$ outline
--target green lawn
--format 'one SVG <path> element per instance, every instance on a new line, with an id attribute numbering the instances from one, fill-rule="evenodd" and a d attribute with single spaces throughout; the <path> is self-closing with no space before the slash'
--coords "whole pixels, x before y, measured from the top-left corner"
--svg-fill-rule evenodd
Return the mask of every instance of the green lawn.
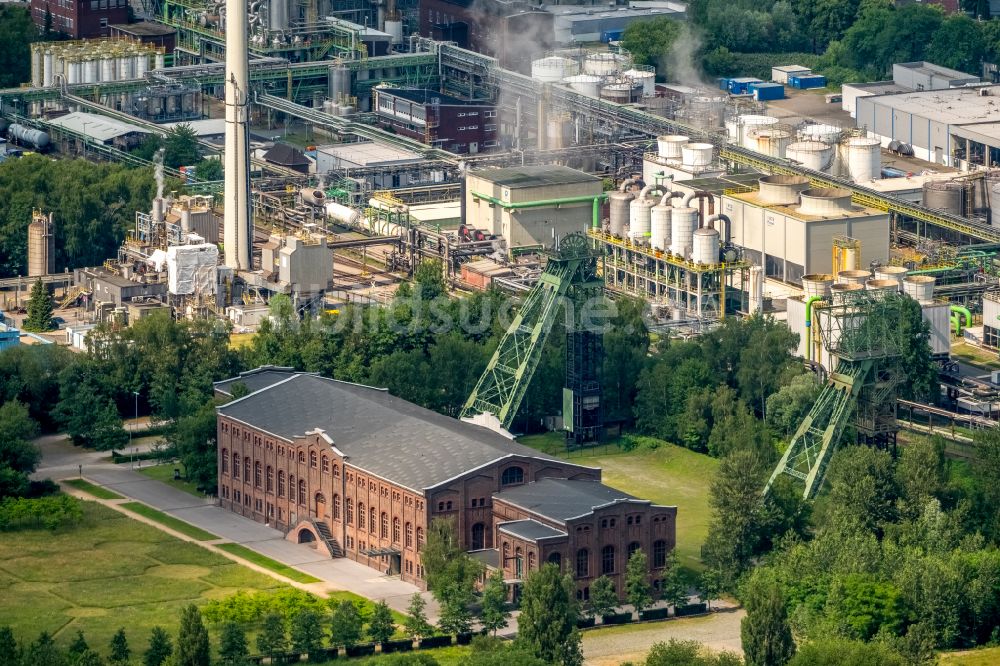
<path id="1" fill-rule="evenodd" d="M 1000 663 L 1000 647 L 993 647 L 967 651 L 947 653 L 941 653 L 941 663 L 945 665 L 958 666 L 994 666 Z"/>
<path id="2" fill-rule="evenodd" d="M 60 482 L 87 493 L 99 499 L 109 500 L 124 499 L 124 497 L 107 489 L 89 482 L 83 479 L 67 479 Z"/>
<path id="3" fill-rule="evenodd" d="M 321 580 L 299 570 L 274 560 L 236 543 L 224 543 L 218 545 L 219 548 L 255 564 L 268 569 L 297 582 L 304 583 L 312 583 L 321 582 Z"/>
<path id="4" fill-rule="evenodd" d="M 523 444 L 562 457 L 573 463 L 602 468 L 603 483 L 636 496 L 661 504 L 677 506 L 677 553 L 683 566 L 701 570 L 700 551 L 707 535 L 710 516 L 709 500 L 709 487 L 719 461 L 714 458 L 666 443 L 655 450 L 644 449 L 622 454 L 615 446 L 601 446 L 592 454 L 586 450 L 567 455 L 563 447 L 563 436 L 557 432 L 544 435 L 525 436 L 518 440 Z"/>
<path id="5" fill-rule="evenodd" d="M 160 625 L 176 636 L 180 608 L 189 603 L 199 604 L 242 590 L 251 592 L 282 587 L 281 583 L 265 575 L 254 572 L 194 543 L 183 542 L 150 525 L 143 524 L 95 502 L 82 502 L 84 521 L 78 526 L 60 531 L 28 530 L 4 533 L 0 543 L 0 626 L 10 625 L 20 640 L 33 641 L 42 630 L 52 632 L 59 643 L 68 645 L 78 629 L 84 632 L 90 645 L 105 653 L 112 634 L 124 625 L 134 654 L 144 649 L 152 626 Z"/>
<path id="6" fill-rule="evenodd" d="M 457 666 L 471 652 L 471 648 L 467 646 L 455 646 L 447 647 L 415 652 L 426 654 L 434 658 L 440 666 Z M 377 655 L 373 657 L 332 661 L 328 664 L 346 663 L 358 666 L 376 666 L 385 663 L 391 659 L 392 655 Z"/>
<path id="7" fill-rule="evenodd" d="M 996 369 L 1000 369 L 1000 359 L 997 354 L 963 342 L 959 342 L 952 345 L 951 352 L 952 357 L 956 358 L 970 365 L 976 366 L 986 371 Z"/>
<path id="8" fill-rule="evenodd" d="M 219 537 L 179 519 L 141 503 L 135 502 L 128 502 L 120 505 L 124 508 L 161 524 L 196 540 L 207 541 L 219 539 Z"/>
<path id="9" fill-rule="evenodd" d="M 194 483 L 184 479 L 174 480 L 174 469 L 182 469 L 181 465 L 172 463 L 157 464 L 149 461 L 144 461 L 141 467 L 135 470 L 144 475 L 161 482 L 188 493 L 199 498 L 206 498 L 205 494 L 199 491 Z"/>

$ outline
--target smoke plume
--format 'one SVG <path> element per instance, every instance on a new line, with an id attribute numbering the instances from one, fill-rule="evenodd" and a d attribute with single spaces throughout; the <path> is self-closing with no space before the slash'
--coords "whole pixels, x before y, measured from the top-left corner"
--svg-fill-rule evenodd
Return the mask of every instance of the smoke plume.
<path id="1" fill-rule="evenodd" d="M 668 52 L 661 60 L 660 65 L 666 73 L 667 79 L 689 87 L 700 88 L 708 85 L 702 75 L 701 70 L 696 62 L 696 58 L 702 47 L 702 41 L 699 34 L 685 24 Z"/>
<path id="2" fill-rule="evenodd" d="M 162 198 L 164 190 L 164 175 L 163 168 L 164 148 L 160 148 L 154 155 L 154 175 L 157 187 L 157 198 Z"/>

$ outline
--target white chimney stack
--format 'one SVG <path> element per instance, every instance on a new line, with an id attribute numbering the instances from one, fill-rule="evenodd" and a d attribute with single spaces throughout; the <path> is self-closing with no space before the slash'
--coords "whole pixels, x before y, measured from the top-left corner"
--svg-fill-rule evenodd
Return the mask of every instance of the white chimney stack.
<path id="1" fill-rule="evenodd" d="M 225 93 L 226 115 L 224 195 L 224 229 L 225 265 L 238 270 L 251 270 L 253 229 L 250 211 L 250 186 L 248 126 L 249 122 L 248 21 L 246 0 L 226 0 L 226 44 Z"/>

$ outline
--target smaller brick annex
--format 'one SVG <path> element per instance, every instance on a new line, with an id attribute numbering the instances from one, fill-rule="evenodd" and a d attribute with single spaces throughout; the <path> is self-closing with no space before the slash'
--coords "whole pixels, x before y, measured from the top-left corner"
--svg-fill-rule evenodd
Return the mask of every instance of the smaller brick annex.
<path id="1" fill-rule="evenodd" d="M 589 595 L 589 582 L 603 574 L 609 575 L 623 592 L 622 576 L 629 553 L 640 547 L 647 553 L 654 585 L 675 542 L 676 507 L 658 506 L 600 484 L 601 470 L 549 457 L 486 428 L 447 417 L 390 395 L 387 391 L 267 365 L 214 385 L 218 396 L 243 395 L 217 408 L 218 480 L 220 503 L 227 509 L 284 531 L 292 541 L 307 542 L 335 557 L 346 557 L 425 588 L 420 552 L 429 523 L 440 516 L 454 521 L 464 547 L 493 568 L 502 568 L 512 587 L 544 561 L 556 562 L 575 577 L 581 599 Z"/>

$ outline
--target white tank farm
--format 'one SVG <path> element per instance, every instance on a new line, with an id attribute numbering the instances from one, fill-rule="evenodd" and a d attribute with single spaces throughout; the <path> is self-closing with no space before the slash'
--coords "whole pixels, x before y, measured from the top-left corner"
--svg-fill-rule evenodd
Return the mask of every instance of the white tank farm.
<path id="1" fill-rule="evenodd" d="M 849 175 L 857 183 L 869 182 L 881 176 L 881 145 L 879 139 L 872 137 L 849 137 L 840 144 Z"/>
<path id="2" fill-rule="evenodd" d="M 629 69 L 631 65 L 631 60 L 626 56 L 619 54 L 607 52 L 603 53 L 594 53 L 587 56 L 584 61 L 583 66 L 583 72 L 589 74 L 601 76 L 608 76 Z"/>
<path id="3" fill-rule="evenodd" d="M 567 58 L 556 56 L 551 56 L 532 61 L 532 78 L 538 81 L 550 83 L 556 83 L 561 81 L 567 77 L 573 76 L 579 73 L 579 64 L 575 61 Z"/>
<path id="4" fill-rule="evenodd" d="M 792 142 L 792 133 L 789 129 L 767 126 L 756 126 L 747 131 L 746 147 L 759 153 L 773 157 L 784 158 L 788 147 Z"/>
<path id="5" fill-rule="evenodd" d="M 610 232 L 613 236 L 623 238 L 625 227 L 629 222 L 630 210 L 630 204 L 635 198 L 633 193 L 629 192 L 612 191 L 608 194 L 609 200 L 610 226 Z"/>
<path id="6" fill-rule="evenodd" d="M 733 137 L 738 144 L 750 149 L 754 149 L 753 146 L 748 145 L 748 135 L 751 130 L 777 124 L 779 120 L 773 117 L 763 115 L 747 114 L 739 115 L 736 121 L 735 136 Z"/>
<path id="7" fill-rule="evenodd" d="M 44 79 L 44 65 L 42 44 L 33 44 L 31 50 L 31 83 L 33 87 L 42 87 Z"/>
<path id="8" fill-rule="evenodd" d="M 671 237 L 671 219 L 672 207 L 668 204 L 657 204 L 651 210 L 650 244 L 654 249 L 664 251 L 669 248 Z"/>
<path id="9" fill-rule="evenodd" d="M 648 242 L 651 231 L 651 210 L 657 203 L 655 199 L 648 198 L 646 199 L 635 199 L 630 204 L 630 231 L 629 236 L 633 242 Z"/>
<path id="10" fill-rule="evenodd" d="M 667 159 L 682 159 L 682 147 L 690 142 L 689 137 L 681 135 L 662 135 L 657 137 L 658 156 Z"/>
<path id="11" fill-rule="evenodd" d="M 112 81 L 116 79 L 116 72 L 113 58 L 109 56 L 101 58 L 101 81 Z"/>
<path id="12" fill-rule="evenodd" d="M 623 72 L 623 76 L 642 86 L 642 97 L 653 97 L 655 94 L 655 72 L 652 67 L 646 66 L 636 66 Z"/>
<path id="13" fill-rule="evenodd" d="M 697 264 L 702 264 L 713 265 L 719 262 L 720 235 L 718 230 L 711 228 L 701 228 L 695 230 L 693 234 L 693 240 L 692 261 Z"/>
<path id="14" fill-rule="evenodd" d="M 786 148 L 785 158 L 799 163 L 808 169 L 825 172 L 829 170 L 832 164 L 834 155 L 833 147 L 829 144 L 816 141 L 802 141 L 789 144 Z"/>
<path id="15" fill-rule="evenodd" d="M 842 132 L 841 128 L 833 125 L 825 124 L 809 124 L 802 128 L 799 133 L 801 139 L 805 141 L 820 141 L 831 145 L 837 143 Z"/>
<path id="16" fill-rule="evenodd" d="M 670 253 L 685 258 L 690 257 L 694 231 L 698 223 L 698 209 L 687 207 L 689 208 L 676 208 L 671 211 L 671 234 Z"/>
<path id="17" fill-rule="evenodd" d="M 689 143 L 682 146 L 682 164 L 686 166 L 709 166 L 712 162 L 714 146 L 708 143 Z"/>
<path id="18" fill-rule="evenodd" d="M 599 98 L 602 78 L 598 76 L 590 74 L 577 74 L 577 75 L 565 77 L 561 82 L 567 85 L 572 89 L 584 95 L 594 98 Z"/>

